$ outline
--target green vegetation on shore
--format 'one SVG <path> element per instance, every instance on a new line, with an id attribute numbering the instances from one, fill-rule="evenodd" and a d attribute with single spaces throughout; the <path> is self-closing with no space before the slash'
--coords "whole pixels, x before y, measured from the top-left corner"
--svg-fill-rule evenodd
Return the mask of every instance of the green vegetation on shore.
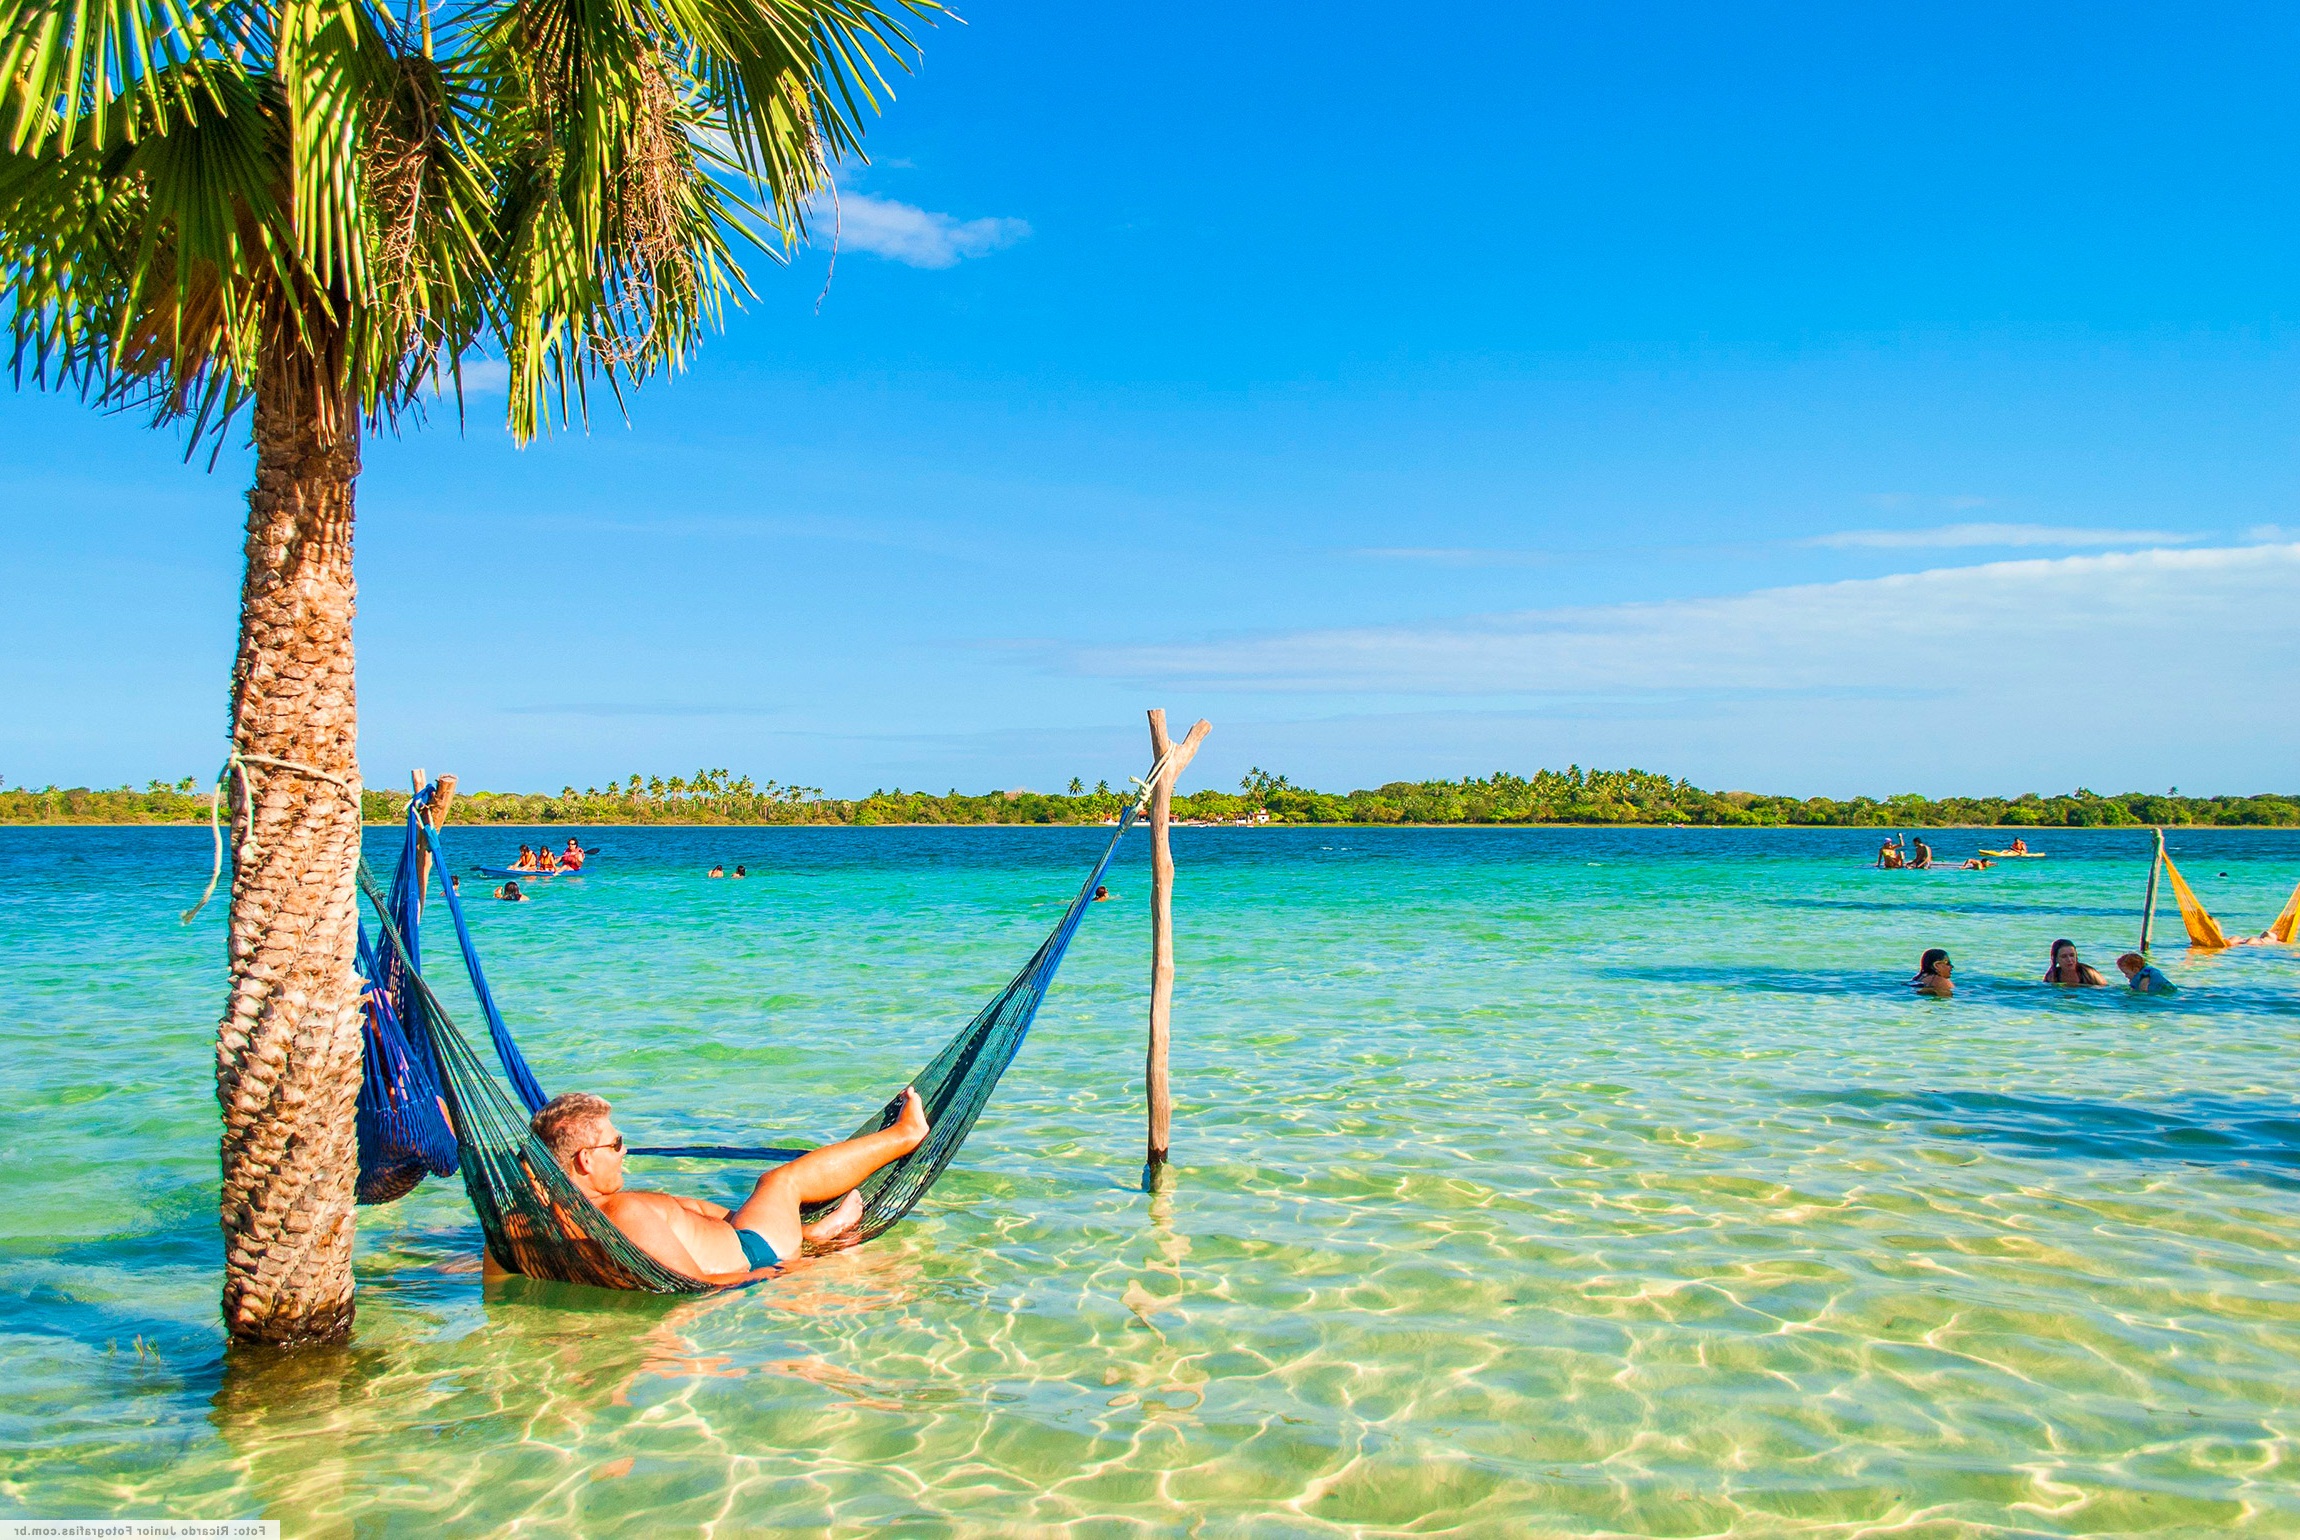
<path id="1" fill-rule="evenodd" d="M 1402 782 L 1341 794 L 1305 789 L 1257 768 L 1233 791 L 1198 791 L 1175 798 L 1177 818 L 1226 822 L 1266 817 L 1270 823 L 1491 825 L 1536 824 L 1870 827 L 2300 826 L 2300 794 L 2206 797 L 2137 793 L 2102 795 L 2083 789 L 2053 796 L 1987 797 L 1794 798 L 1738 791 L 1712 792 L 1645 771 L 1573 768 L 1448 781 Z M 631 777 L 603 788 L 563 788 L 559 794 L 466 792 L 455 798 L 453 822 L 502 825 L 721 824 L 725 825 L 1050 824 L 1094 823 L 1116 817 L 1129 793 L 1073 781 L 1066 792 L 928 793 L 885 789 L 857 799 L 825 797 L 819 789 L 750 781 L 713 769 L 688 778 Z M 207 821 L 208 798 L 189 777 L 175 783 L 149 782 L 145 789 L 0 788 L 0 824 L 175 823 Z M 369 790 L 364 815 L 372 822 L 397 822 L 404 810 L 404 793 Z"/>

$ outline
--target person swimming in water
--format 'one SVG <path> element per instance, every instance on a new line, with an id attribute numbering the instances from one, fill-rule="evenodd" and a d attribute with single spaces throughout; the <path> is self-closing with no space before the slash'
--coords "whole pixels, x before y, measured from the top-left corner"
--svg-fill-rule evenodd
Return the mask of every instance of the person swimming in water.
<path id="1" fill-rule="evenodd" d="M 2141 953 L 2129 952 L 2118 956 L 2117 965 L 2132 990 L 2144 993 L 2169 994 L 2178 992 L 2176 986 Z"/>
<path id="2" fill-rule="evenodd" d="M 738 879 L 747 877 L 747 867 L 739 863 L 734 869 L 731 876 Z"/>
<path id="3" fill-rule="evenodd" d="M 1111 900 L 1112 896 L 1106 886 L 1097 885 L 1092 901 L 1097 903 Z"/>
<path id="4" fill-rule="evenodd" d="M 723 864 L 715 863 L 706 875 L 710 878 L 724 878 L 726 874 Z"/>
<path id="5" fill-rule="evenodd" d="M 2052 944 L 2050 965 L 2043 982 L 2070 987 L 2102 987 L 2105 983 L 2103 976 L 2079 959 L 2077 949 L 2071 940 L 2059 939 Z"/>
<path id="6" fill-rule="evenodd" d="M 515 902 L 523 902 L 528 901 L 529 896 L 521 890 L 516 880 L 507 880 L 494 890 L 494 896 L 499 900 Z"/>
<path id="7" fill-rule="evenodd" d="M 1985 857 L 1975 856 L 1962 863 L 1960 870 L 1988 870 L 1996 863 Z"/>
<path id="8" fill-rule="evenodd" d="M 1953 997 L 1952 962 L 1944 948 L 1930 948 L 1921 955 L 1919 971 L 1910 981 L 1911 986 L 1917 993 L 1940 998 Z"/>

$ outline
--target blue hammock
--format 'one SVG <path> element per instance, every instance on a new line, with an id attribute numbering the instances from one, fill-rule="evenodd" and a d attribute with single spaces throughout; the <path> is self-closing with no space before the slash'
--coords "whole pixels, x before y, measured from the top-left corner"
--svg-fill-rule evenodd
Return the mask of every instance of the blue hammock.
<path id="1" fill-rule="evenodd" d="M 458 1145 L 447 1112 L 446 1077 L 430 1033 L 421 1028 L 427 1003 L 416 987 L 421 968 L 422 855 L 428 851 L 439 871 L 447 871 L 437 832 L 425 818 L 432 792 L 426 787 L 408 805 L 405 836 L 386 905 L 395 940 L 380 956 L 362 924 L 358 940 L 366 1019 L 366 1053 L 362 1088 L 357 1107 L 359 1203 L 394 1202 L 429 1175 L 445 1176 L 458 1169 Z M 499 1059 L 515 1093 L 532 1114 L 549 1100 L 509 1032 L 489 987 L 453 883 L 441 883 L 466 968 Z"/>
<path id="2" fill-rule="evenodd" d="M 547 1099 L 508 1032 L 485 979 L 436 830 L 423 816 L 428 801 L 421 797 L 410 807 L 407 837 L 389 897 L 380 892 L 363 865 L 360 877 L 382 931 L 383 951 L 362 947 L 363 968 L 370 980 L 370 1068 L 360 1103 L 361 1201 L 389 1201 L 431 1174 L 459 1167 L 492 1256 L 509 1271 L 572 1283 L 671 1293 L 701 1292 L 714 1286 L 676 1273 L 639 1251 L 576 1189 L 526 1124 Z M 1122 840 L 1143 809 L 1141 803 L 1127 810 L 1064 913 L 1019 972 L 912 1078 L 933 1128 L 919 1148 L 868 1177 L 860 1188 L 864 1209 L 852 1238 L 869 1239 L 898 1222 L 946 1170 L 1018 1050 Z M 439 871 L 463 958 L 499 1061 L 518 1099 L 506 1094 L 465 1039 L 423 977 L 420 959 L 420 855 L 428 852 Z M 797 1147 L 637 1146 L 630 1153 L 777 1162 L 805 1153 Z M 904 1105 L 898 1094 L 862 1124 L 856 1134 L 892 1125 Z"/>
<path id="3" fill-rule="evenodd" d="M 375 909 L 390 962 L 381 972 L 405 983 L 395 1006 L 413 1062 L 427 1066 L 440 1093 L 441 1126 L 460 1130 L 456 1158 L 492 1258 L 508 1271 L 561 1282 L 664 1293 L 704 1292 L 720 1286 L 675 1272 L 641 1251 L 592 1205 L 527 1126 L 530 1110 L 502 1089 L 427 984 L 400 921 L 416 914 L 404 880 L 387 899 L 363 865 L 360 883 Z M 1127 812 L 1059 921 L 1027 963 L 910 1081 L 927 1110 L 932 1132 L 915 1150 L 868 1176 L 858 1190 L 864 1207 L 850 1239 L 865 1241 L 897 1223 L 945 1171 L 1021 1044 L 1120 842 L 1142 808 Z M 488 1019 L 498 1058 L 525 1100 L 543 1097 L 500 1023 L 450 887 L 449 897 L 467 967 Z M 804 1152 L 796 1149 L 683 1146 L 633 1149 L 633 1153 L 780 1161 Z M 855 1131 L 891 1126 L 904 1106 L 898 1094 Z M 446 870 L 436 831 L 418 818 L 420 844 Z M 403 854 L 402 877 L 417 869 L 412 850 Z M 803 1211 L 811 1219 L 828 1204 Z"/>

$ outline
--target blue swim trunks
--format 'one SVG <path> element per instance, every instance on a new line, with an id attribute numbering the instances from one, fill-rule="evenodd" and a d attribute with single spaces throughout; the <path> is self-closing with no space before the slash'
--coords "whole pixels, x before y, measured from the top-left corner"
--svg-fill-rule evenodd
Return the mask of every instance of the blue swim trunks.
<path id="1" fill-rule="evenodd" d="M 780 1265 L 783 1261 L 770 1241 L 760 1233 L 753 1230 L 738 1227 L 735 1231 L 749 1265 L 753 1270 Z"/>

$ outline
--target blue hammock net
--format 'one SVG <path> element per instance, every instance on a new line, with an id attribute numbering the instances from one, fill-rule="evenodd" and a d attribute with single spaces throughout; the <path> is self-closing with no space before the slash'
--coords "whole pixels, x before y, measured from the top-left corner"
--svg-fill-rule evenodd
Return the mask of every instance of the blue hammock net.
<path id="1" fill-rule="evenodd" d="M 360 959 L 365 980 L 367 1062 L 358 1109 L 360 1202 L 391 1202 L 429 1176 L 459 1169 L 496 1263 L 511 1271 L 558 1281 L 663 1293 L 705 1292 L 715 1286 L 666 1268 L 633 1246 L 581 1193 L 529 1128 L 529 1117 L 548 1100 L 509 1032 L 487 983 L 428 808 L 428 791 L 411 802 L 401 854 L 388 894 L 363 862 L 359 876 L 381 933 L 373 945 L 362 927 Z M 905 1216 L 950 1164 L 1022 1043 L 1123 836 L 1138 814 L 1130 808 L 1058 923 L 1023 968 L 910 1081 L 924 1104 L 932 1129 L 920 1147 L 865 1179 L 860 1224 L 842 1243 L 871 1239 Z M 424 977 L 420 950 L 426 857 L 434 868 L 503 1077 L 499 1080 L 458 1028 Z M 780 1161 L 804 1152 L 794 1147 L 686 1146 L 636 1147 L 633 1154 Z M 899 1092 L 855 1133 L 890 1127 L 903 1107 Z"/>

